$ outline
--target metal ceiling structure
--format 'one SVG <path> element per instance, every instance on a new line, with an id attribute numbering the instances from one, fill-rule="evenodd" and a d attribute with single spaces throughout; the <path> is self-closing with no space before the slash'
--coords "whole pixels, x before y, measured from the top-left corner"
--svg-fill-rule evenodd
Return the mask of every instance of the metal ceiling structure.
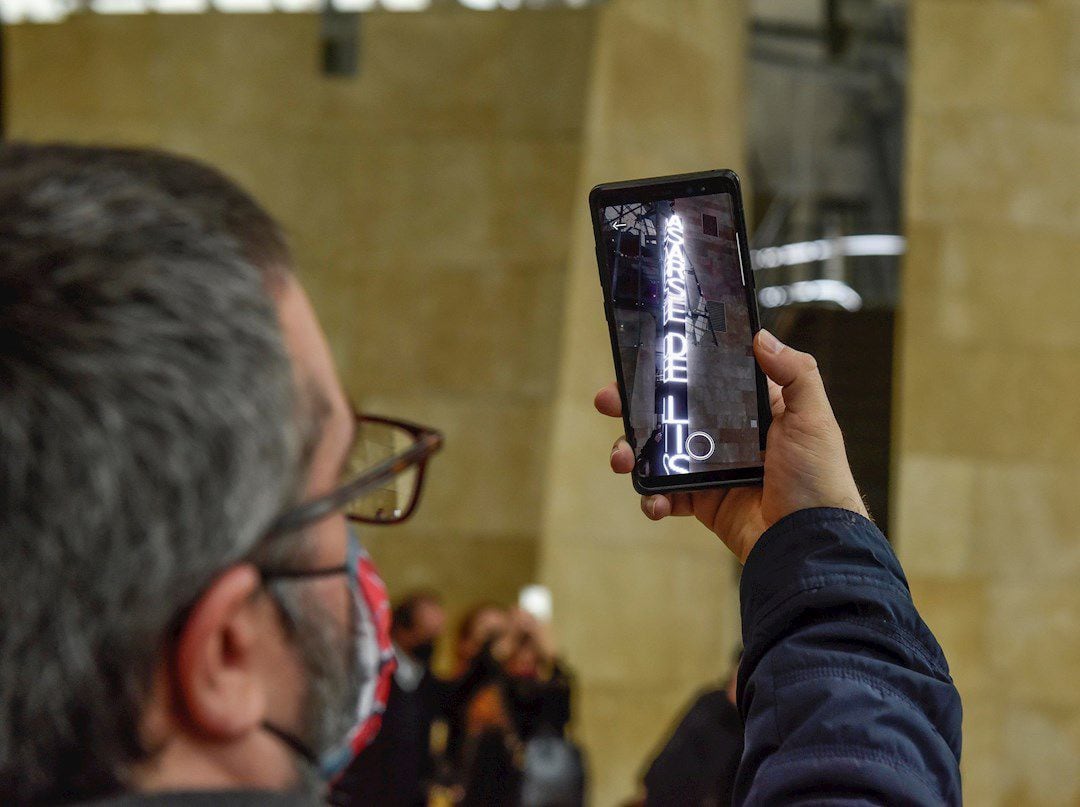
<path id="1" fill-rule="evenodd" d="M 830 242 L 852 236 L 882 235 L 894 237 L 884 253 L 854 256 L 839 249 L 797 265 L 760 265 L 759 285 L 786 284 L 823 278 L 849 285 L 868 306 L 894 308 L 897 302 L 899 257 L 894 244 L 901 227 L 901 181 L 906 65 L 906 6 L 899 0 L 752 0 L 749 86 L 750 183 L 757 218 L 752 247 L 774 249 L 797 242 Z"/>

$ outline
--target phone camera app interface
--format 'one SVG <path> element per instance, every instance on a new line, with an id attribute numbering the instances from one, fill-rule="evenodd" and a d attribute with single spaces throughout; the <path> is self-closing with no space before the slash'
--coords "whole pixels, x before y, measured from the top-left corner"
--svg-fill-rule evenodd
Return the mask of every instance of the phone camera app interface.
<path id="1" fill-rule="evenodd" d="M 640 476 L 655 477 L 752 467 L 763 462 L 759 407 L 748 292 L 746 282 L 730 193 L 607 206 L 602 212 L 601 235 L 609 275 L 608 292 L 614 312 L 617 340 Z"/>

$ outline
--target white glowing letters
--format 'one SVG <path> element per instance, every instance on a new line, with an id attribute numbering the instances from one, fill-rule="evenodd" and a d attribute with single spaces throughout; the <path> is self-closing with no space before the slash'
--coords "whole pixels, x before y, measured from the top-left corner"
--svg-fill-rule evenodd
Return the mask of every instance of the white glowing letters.
<path id="1" fill-rule="evenodd" d="M 664 252 L 664 303 L 663 307 L 664 349 L 663 382 L 687 382 L 687 347 L 685 327 L 688 308 L 686 285 L 686 261 L 684 247 L 684 234 L 680 216 L 676 215 L 670 216 L 665 225 Z"/>
<path id="2" fill-rule="evenodd" d="M 662 313 L 663 339 L 662 343 L 661 394 L 662 398 L 661 421 L 663 440 L 663 468 L 667 474 L 690 473 L 690 457 L 687 452 L 686 443 L 689 429 L 688 406 L 688 345 L 686 331 L 688 308 L 686 285 L 686 262 L 684 230 L 679 214 L 674 214 L 665 220 L 663 246 L 663 271 L 664 275 Z"/>

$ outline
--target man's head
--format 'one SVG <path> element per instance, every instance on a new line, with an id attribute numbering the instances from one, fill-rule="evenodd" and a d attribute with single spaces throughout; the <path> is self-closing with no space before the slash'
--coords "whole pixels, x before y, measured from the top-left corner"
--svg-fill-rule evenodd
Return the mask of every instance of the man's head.
<path id="1" fill-rule="evenodd" d="M 76 146 L 62 143 L 44 144 L 13 143 L 4 147 L 0 161 L 4 173 L 21 170 L 67 174 L 74 170 L 93 173 L 100 177 L 107 173 L 126 175 L 129 181 L 164 194 L 173 205 L 178 205 L 203 228 L 221 233 L 234 240 L 249 263 L 260 270 L 271 283 L 282 280 L 288 273 L 292 260 L 286 237 L 280 225 L 245 191 L 217 170 L 197 161 L 150 149 Z"/>
<path id="2" fill-rule="evenodd" d="M 353 600 L 344 575 L 271 579 L 261 570 L 337 568 L 345 563 L 348 533 L 343 515 L 332 514 L 295 535 L 266 540 L 267 530 L 284 509 L 334 487 L 354 433 L 352 416 L 310 304 L 289 271 L 287 249 L 275 222 L 244 193 L 206 166 L 159 153 L 19 145 L 0 152 L 0 551 L 0 802 L 68 800 L 125 788 L 282 787 L 295 783 L 294 755 L 267 724 L 319 751 L 341 728 L 355 671 L 347 662 Z"/>
<path id="3" fill-rule="evenodd" d="M 438 595 L 429 591 L 418 591 L 405 596 L 393 609 L 392 636 L 395 643 L 400 649 L 425 665 L 430 665 L 436 644 L 445 629 L 446 616 Z"/>

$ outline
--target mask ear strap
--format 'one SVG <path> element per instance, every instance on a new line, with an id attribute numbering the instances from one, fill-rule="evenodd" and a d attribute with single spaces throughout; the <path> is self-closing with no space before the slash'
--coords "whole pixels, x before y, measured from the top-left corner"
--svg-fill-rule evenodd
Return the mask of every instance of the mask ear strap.
<path id="1" fill-rule="evenodd" d="M 314 753 L 303 743 L 292 734 L 281 729 L 268 722 L 264 721 L 262 724 L 262 728 L 280 741 L 296 754 L 314 767 L 318 768 L 318 760 Z"/>

